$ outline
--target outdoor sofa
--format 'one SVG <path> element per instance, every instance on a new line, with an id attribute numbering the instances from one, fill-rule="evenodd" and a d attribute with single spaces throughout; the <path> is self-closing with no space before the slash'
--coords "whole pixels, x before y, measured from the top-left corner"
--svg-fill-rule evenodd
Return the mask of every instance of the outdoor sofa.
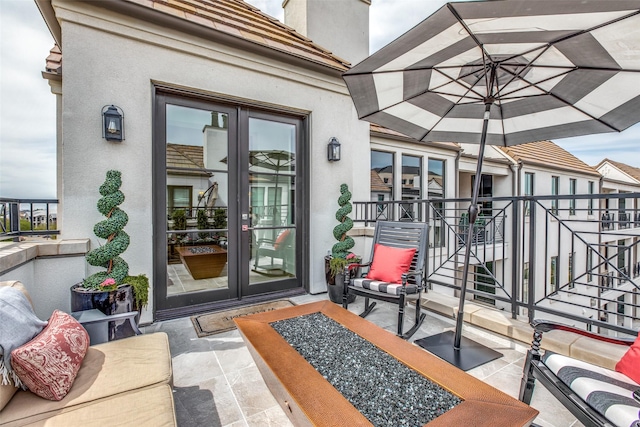
<path id="1" fill-rule="evenodd" d="M 109 426 L 122 425 L 159 427 L 176 425 L 175 410 L 172 392 L 172 371 L 168 337 L 164 332 L 136 336 L 89 347 L 71 387 L 66 395 L 60 400 L 47 400 L 31 392 L 18 389 L 12 385 L 0 385 L 0 426 L 85 426 Z M 20 290 L 29 297 L 22 283 L 16 281 L 0 282 L 0 286 L 10 286 Z"/>

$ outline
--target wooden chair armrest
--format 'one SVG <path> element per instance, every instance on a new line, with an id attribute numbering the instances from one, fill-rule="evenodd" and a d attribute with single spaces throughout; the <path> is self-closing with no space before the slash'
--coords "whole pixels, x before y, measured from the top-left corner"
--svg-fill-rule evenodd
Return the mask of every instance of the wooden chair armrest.
<path id="1" fill-rule="evenodd" d="M 536 319 L 531 322 L 531 325 L 534 329 L 535 333 L 539 333 L 541 336 L 544 332 L 548 332 L 554 330 L 558 330 L 567 331 L 604 342 L 615 344 L 628 346 L 632 345 L 636 338 L 623 338 L 606 336 L 581 329 L 571 326 L 543 319 Z"/>

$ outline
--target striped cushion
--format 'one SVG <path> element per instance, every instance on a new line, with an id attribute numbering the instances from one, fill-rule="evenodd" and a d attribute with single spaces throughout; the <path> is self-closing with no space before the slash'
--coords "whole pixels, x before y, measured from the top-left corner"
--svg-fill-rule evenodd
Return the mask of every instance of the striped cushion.
<path id="1" fill-rule="evenodd" d="M 546 352 L 543 361 L 547 367 L 579 396 L 594 409 L 618 427 L 640 427 L 640 403 L 633 398 L 633 391 L 640 388 L 638 384 L 623 374 L 562 355 Z"/>
<path id="2" fill-rule="evenodd" d="M 364 278 L 359 278 L 351 280 L 351 285 L 357 287 L 389 294 L 394 295 L 400 295 L 402 286 L 401 284 L 396 284 L 368 279 Z M 406 291 L 406 294 L 414 294 L 418 292 L 418 289 L 416 285 L 409 284 L 405 287 Z"/>

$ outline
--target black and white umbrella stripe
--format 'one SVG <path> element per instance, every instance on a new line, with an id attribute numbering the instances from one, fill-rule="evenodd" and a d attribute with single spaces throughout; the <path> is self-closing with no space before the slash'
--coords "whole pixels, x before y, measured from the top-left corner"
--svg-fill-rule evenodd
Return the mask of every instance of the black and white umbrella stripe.
<path id="1" fill-rule="evenodd" d="M 478 143 L 488 99 L 491 105 L 486 143 L 507 146 L 533 141 L 623 130 L 639 121 L 640 103 L 640 0 L 542 0 L 534 1 L 509 0 L 489 2 L 465 2 L 448 4 L 410 31 L 351 69 L 344 76 L 360 118 L 396 130 L 423 141 L 448 141 Z"/>

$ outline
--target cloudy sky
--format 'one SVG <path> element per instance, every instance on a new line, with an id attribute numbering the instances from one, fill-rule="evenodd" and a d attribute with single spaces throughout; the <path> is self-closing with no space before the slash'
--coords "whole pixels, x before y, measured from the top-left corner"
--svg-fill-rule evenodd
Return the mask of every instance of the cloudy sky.
<path id="1" fill-rule="evenodd" d="M 41 76 L 45 59 L 54 43 L 33 0 L 0 0 L 0 197 L 25 198 L 56 198 L 55 176 L 55 96 L 51 94 L 47 83 Z M 373 0 L 370 10 L 370 22 L 371 52 L 376 51 L 408 30 L 427 17 L 446 2 L 442 0 Z M 620 134 L 606 134 L 554 141 L 590 165 L 594 165 L 606 157 L 635 166 L 640 168 L 640 124 Z M 282 0 L 247 0 L 266 13 L 283 21 Z"/>

